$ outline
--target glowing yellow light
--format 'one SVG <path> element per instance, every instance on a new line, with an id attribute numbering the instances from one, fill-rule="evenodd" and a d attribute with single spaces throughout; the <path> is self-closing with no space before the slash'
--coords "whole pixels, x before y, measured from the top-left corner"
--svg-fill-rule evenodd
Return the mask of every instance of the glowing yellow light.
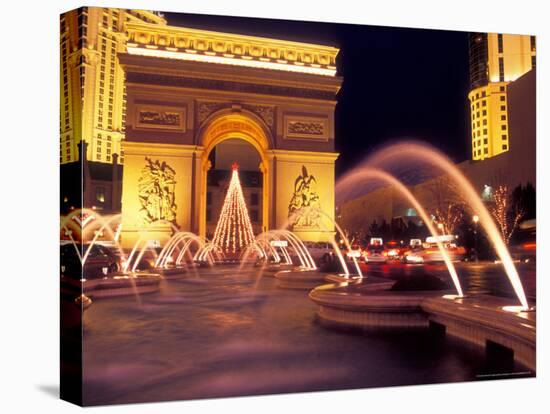
<path id="1" fill-rule="evenodd" d="M 532 308 L 526 307 L 520 305 L 516 305 L 514 306 L 503 306 L 501 309 L 507 312 L 513 313 L 517 313 L 534 311 L 536 309 Z"/>
<path id="2" fill-rule="evenodd" d="M 442 296 L 444 297 L 442 298 L 450 300 L 462 299 L 466 296 L 461 295 L 447 294 Z"/>
<path id="3" fill-rule="evenodd" d="M 234 162 L 232 176 L 212 241 L 214 245 L 218 246 L 226 252 L 233 253 L 239 252 L 254 241 L 254 236 L 246 205 L 244 199 L 238 173 L 238 165 Z"/>
<path id="4" fill-rule="evenodd" d="M 199 62 L 223 64 L 275 70 L 304 73 L 327 76 L 336 76 L 336 67 L 332 66 L 327 66 L 327 68 L 319 68 L 310 66 L 290 65 L 284 60 L 277 60 L 277 62 L 268 62 L 257 60 L 246 60 L 251 58 L 247 56 L 242 56 L 242 59 L 229 58 L 227 55 L 221 56 L 211 56 L 203 54 L 197 54 L 197 51 L 190 49 L 186 49 L 185 52 L 177 52 L 165 50 L 127 46 L 128 54 L 134 55 L 164 58 Z"/>

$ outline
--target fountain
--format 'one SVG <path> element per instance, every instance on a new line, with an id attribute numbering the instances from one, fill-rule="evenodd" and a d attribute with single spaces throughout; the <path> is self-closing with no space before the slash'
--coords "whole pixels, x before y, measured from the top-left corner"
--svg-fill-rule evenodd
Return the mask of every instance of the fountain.
<path id="1" fill-rule="evenodd" d="M 168 241 L 159 254 L 155 262 L 155 270 L 157 270 L 164 275 L 179 275 L 187 272 L 188 262 L 192 264 L 194 255 L 191 252 L 191 246 L 195 245 L 198 251 L 199 250 L 205 247 L 205 241 L 193 233 L 189 232 L 176 232 Z M 174 260 L 173 256 L 177 249 L 177 255 Z M 185 260 L 186 254 L 188 261 Z"/>
<path id="2" fill-rule="evenodd" d="M 382 180 L 396 188 L 414 207 L 419 213 L 422 219 L 427 226 L 432 236 L 434 236 L 437 245 L 441 253 L 457 292 L 457 298 L 463 297 L 463 291 L 455 268 L 449 257 L 448 253 L 437 236 L 438 233 L 426 211 L 404 184 L 391 175 L 381 170 L 373 168 L 367 166 L 351 173 L 345 176 L 345 178 L 338 182 L 335 190 L 340 193 L 346 192 L 350 186 L 356 186 L 364 180 L 373 179 Z"/>
<path id="3" fill-rule="evenodd" d="M 136 242 L 126 261 L 119 277 L 125 277 L 136 274 L 145 255 L 151 253 L 155 259 L 152 270 L 162 274 L 184 274 L 191 263 L 199 262 L 211 265 L 215 263 L 240 263 L 240 270 L 254 253 L 263 261 L 261 271 L 284 271 L 283 277 L 287 278 L 299 274 L 304 277 L 307 271 L 319 278 L 317 266 L 302 241 L 290 230 L 270 230 L 254 238 L 239 179 L 239 166 L 234 163 L 229 187 L 212 241 L 205 240 L 190 232 L 181 232 L 170 223 L 174 232 L 159 253 L 150 246 L 146 231 Z M 437 167 L 449 175 L 456 183 L 478 216 L 504 266 L 505 270 L 520 303 L 520 307 L 506 309 L 526 311 L 530 308 L 514 265 L 503 241 L 489 213 L 470 183 L 448 158 L 434 149 L 423 144 L 404 142 L 381 150 L 369 157 L 363 165 L 349 173 L 337 182 L 336 191 L 341 194 L 365 180 L 381 180 L 395 187 L 419 213 L 432 235 L 437 236 L 437 232 L 423 207 L 403 183 L 385 170 L 398 161 L 416 159 Z M 117 241 L 117 236 L 120 232 L 120 224 L 113 232 L 112 225 L 120 222 L 120 215 L 105 218 L 92 209 L 74 210 L 61 220 L 62 230 L 72 243 L 79 258 L 84 266 L 93 247 L 104 232 L 111 238 L 122 258 L 126 256 Z M 464 296 L 456 270 L 441 242 L 435 239 L 456 290 L 456 294 L 448 297 L 458 299 Z M 346 262 L 334 238 L 331 242 L 344 273 L 339 281 L 346 281 L 352 279 Z M 87 249 L 82 254 L 77 245 L 80 225 L 80 239 L 85 239 L 95 231 Z M 348 250 L 352 250 L 350 244 L 337 222 L 332 222 Z M 365 278 L 356 260 L 352 257 L 359 280 Z M 289 217 L 284 228 L 288 227 L 295 217 Z M 319 211 L 322 216 L 330 219 L 329 215 Z M 299 263 L 293 263 L 293 256 Z M 313 208 L 306 207 L 302 211 Z M 307 210 L 298 213 L 305 214 Z"/>
<path id="4" fill-rule="evenodd" d="M 316 266 L 314 261 L 309 252 L 301 240 L 294 234 L 287 230 L 269 230 L 258 235 L 253 243 L 245 250 L 242 261 L 246 262 L 248 258 L 254 250 L 259 251 L 261 256 L 269 261 L 269 255 L 266 251 L 263 246 L 267 247 L 273 257 L 273 263 L 270 263 L 270 270 L 281 270 L 281 259 L 276 249 L 279 248 L 285 260 L 284 266 L 291 266 L 303 270 L 315 270 Z M 301 265 L 295 266 L 286 247 L 290 247 Z"/>
<path id="5" fill-rule="evenodd" d="M 161 279 L 179 279 L 182 284 L 243 284 L 253 290 L 246 295 L 256 296 L 263 273 L 275 277 L 277 287 L 288 289 L 303 289 L 309 291 L 309 298 L 319 305 L 318 315 L 321 322 L 341 326 L 381 329 L 426 328 L 433 322 L 445 325 L 447 332 L 471 340 L 466 327 L 475 326 L 477 336 L 496 341 L 490 335 L 492 328 L 483 318 L 495 323 L 504 334 L 513 337 L 518 330 L 523 330 L 518 337 L 532 348 L 532 325 L 518 323 L 513 313 L 501 312 L 511 319 L 501 316 L 500 310 L 525 311 L 529 309 L 518 274 L 492 219 L 470 183 L 448 159 L 430 147 L 413 143 L 405 143 L 378 151 L 363 164 L 340 179 L 335 186 L 340 198 L 368 183 L 381 181 L 395 188 L 419 214 L 432 236 L 437 236 L 438 232 L 424 207 L 403 182 L 389 171 L 395 161 L 415 159 L 427 161 L 447 173 L 459 186 L 486 230 L 500 258 L 520 303 L 519 307 L 501 306 L 508 302 L 488 300 L 477 296 L 465 296 L 455 267 L 439 238 L 435 240 L 454 286 L 453 295 L 442 296 L 443 284 L 430 289 L 411 289 L 402 284 L 363 273 L 356 259 L 346 260 L 334 237 L 329 240 L 334 249 L 335 262 L 341 266 L 342 274 L 329 274 L 321 271 L 305 244 L 289 227 L 298 214 L 308 214 L 313 210 L 324 219 L 320 224 L 324 229 L 339 235 L 348 251 L 352 248 L 341 227 L 328 214 L 314 207 L 304 207 L 291 215 L 280 229 L 268 230 L 254 237 L 239 181 L 238 166 L 234 164 L 230 184 L 212 240 L 181 230 L 170 221 L 171 231 L 156 241 L 147 229 L 143 230 L 129 252 L 124 252 L 119 242 L 121 215 L 105 217 L 92 210 L 76 210 L 61 219 L 61 234 L 74 248 L 83 268 L 86 264 L 95 245 L 110 243 L 125 260 L 122 271 L 106 273 L 99 279 L 80 280 L 78 285 L 86 296 L 77 296 L 76 302 L 83 308 L 92 304 L 87 295 L 95 297 L 133 294 L 139 302 L 141 293 L 158 291 Z M 530 361 L 534 351 L 529 350 L 521 360 Z M 79 247 L 83 242 L 89 246 L 84 250 Z M 147 270 L 143 267 L 146 262 L 152 263 Z M 190 273 L 197 277 L 186 277 Z"/>
<path id="6" fill-rule="evenodd" d="M 63 262 L 69 260 L 69 256 L 62 255 L 61 274 L 62 283 L 68 290 L 72 289 L 92 298 L 127 295 L 134 295 L 140 304 L 140 294 L 159 290 L 160 277 L 156 274 L 138 275 L 127 271 L 127 265 L 126 256 L 111 227 L 114 222 L 120 221 L 120 214 L 106 219 L 94 210 L 86 209 L 78 209 L 61 218 L 60 223 L 63 235 L 67 236 L 75 250 L 78 261 L 78 265 Z M 102 274 L 94 274 L 86 265 L 95 246 L 100 243 L 99 239 L 106 232 L 110 240 L 101 242 L 102 246 L 113 246 L 123 264 L 123 269 L 116 269 L 112 271 L 107 267 L 102 268 Z M 87 239 L 90 232 L 99 226 L 91 240 Z M 78 239 L 74 239 L 73 232 L 77 235 Z"/>
<path id="7" fill-rule="evenodd" d="M 426 329 L 434 323 L 443 327 L 446 333 L 480 345 L 490 342 L 496 342 L 513 350 L 515 359 L 534 368 L 535 342 L 535 318 L 527 312 L 534 309 L 529 307 L 518 273 L 497 228 L 484 204 L 469 181 L 447 157 L 427 145 L 407 142 L 380 150 L 339 180 L 336 185 L 337 197 L 341 199 L 375 181 L 382 181 L 396 189 L 416 210 L 433 236 L 438 234 L 426 210 L 405 185 L 388 171 L 399 162 L 400 167 L 407 161 L 417 161 L 436 167 L 451 178 L 478 217 L 503 265 L 520 305 L 511 307 L 508 299 L 487 295 L 465 296 L 454 265 L 437 237 L 435 239 L 456 290 L 455 295 L 442 295 L 441 291 L 446 289 L 445 284 L 439 282 L 432 276 L 403 279 L 388 284 L 366 285 L 362 280 L 319 286 L 309 293 L 309 298 L 319 305 L 317 315 L 322 323 L 329 326 L 379 330 L 394 329 Z"/>
<path id="8" fill-rule="evenodd" d="M 382 168 L 400 161 L 406 161 L 412 159 L 419 159 L 438 168 L 449 176 L 455 182 L 472 209 L 479 217 L 479 222 L 484 229 L 503 265 L 508 278 L 520 303 L 520 307 L 506 307 L 511 311 L 525 311 L 530 309 L 519 275 L 508 250 L 489 212 L 474 188 L 470 182 L 454 164 L 451 160 L 439 151 L 427 145 L 414 142 L 403 142 L 378 151 L 367 159 L 365 165 Z"/>

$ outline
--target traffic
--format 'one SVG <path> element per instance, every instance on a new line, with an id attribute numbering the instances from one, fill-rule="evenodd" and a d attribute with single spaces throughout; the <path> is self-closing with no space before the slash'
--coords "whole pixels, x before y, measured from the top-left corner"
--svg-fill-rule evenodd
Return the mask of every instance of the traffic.
<path id="1" fill-rule="evenodd" d="M 355 258 L 357 260 L 368 264 L 400 263 L 417 264 L 443 262 L 444 256 L 438 244 L 444 249 L 448 257 L 453 261 L 463 261 L 469 259 L 465 248 L 457 244 L 455 235 L 442 235 L 435 237 L 427 237 L 424 242 L 420 239 L 410 239 L 408 243 L 403 240 L 390 240 L 386 242 L 381 238 L 372 237 L 366 246 L 354 245 L 349 249 L 344 250 L 345 256 L 349 259 Z"/>

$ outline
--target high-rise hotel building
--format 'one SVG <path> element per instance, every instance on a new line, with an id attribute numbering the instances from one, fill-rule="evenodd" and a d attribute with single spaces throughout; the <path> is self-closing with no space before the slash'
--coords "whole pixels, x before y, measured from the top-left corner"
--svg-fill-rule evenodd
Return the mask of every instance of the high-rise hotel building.
<path id="1" fill-rule="evenodd" d="M 106 163 L 113 163 L 113 154 L 119 154 L 118 162 L 122 163 L 124 158 L 120 143 L 124 137 L 126 105 L 124 72 L 119 66 L 117 52 L 125 52 L 127 39 L 125 27 L 128 22 L 144 22 L 152 24 L 166 25 L 166 21 L 160 14 L 148 11 L 87 7 L 82 8 L 62 14 L 60 20 L 60 70 L 61 77 L 60 106 L 60 162 L 63 164 L 79 160 L 78 145 L 81 140 L 87 143 L 87 160 Z"/>
<path id="2" fill-rule="evenodd" d="M 509 137 L 508 117 L 507 86 L 521 76 L 536 67 L 536 49 L 535 36 L 491 33 L 471 33 L 469 39 L 470 88 L 469 97 L 471 113 L 472 147 L 472 160 L 481 160 L 492 157 L 509 150 L 511 145 L 522 145 L 513 141 L 513 137 Z"/>

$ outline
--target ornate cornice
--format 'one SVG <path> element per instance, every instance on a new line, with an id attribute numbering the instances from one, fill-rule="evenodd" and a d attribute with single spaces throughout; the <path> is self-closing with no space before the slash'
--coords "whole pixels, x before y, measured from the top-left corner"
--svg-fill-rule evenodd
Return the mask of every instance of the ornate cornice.
<path id="1" fill-rule="evenodd" d="M 169 26 L 165 26 L 140 23 L 127 23 L 126 27 L 128 36 L 127 53 L 138 55 L 195 61 L 202 61 L 212 63 L 254 67 L 329 76 L 336 76 L 336 59 L 339 49 L 327 46 L 265 38 Z"/>

